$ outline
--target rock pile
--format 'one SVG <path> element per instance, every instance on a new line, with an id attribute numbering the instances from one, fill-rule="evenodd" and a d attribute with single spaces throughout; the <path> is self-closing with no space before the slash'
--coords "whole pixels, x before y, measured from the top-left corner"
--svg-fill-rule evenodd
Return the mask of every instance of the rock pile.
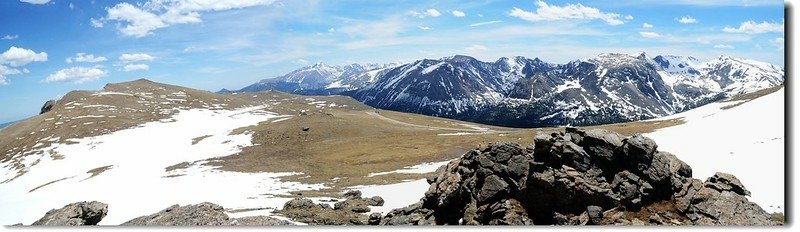
<path id="1" fill-rule="evenodd" d="M 638 135 L 626 138 L 611 131 L 568 128 L 564 132 L 536 136 L 531 146 L 523 147 L 514 143 L 495 143 L 481 150 L 473 150 L 447 165 L 444 172 L 429 181 L 431 185 L 420 202 L 407 207 L 391 211 L 380 222 L 385 225 L 490 224 L 528 225 L 536 224 L 625 224 L 774 225 L 768 213 L 744 197 L 749 193 L 733 175 L 718 173 L 704 182 L 691 178 L 691 167 L 671 154 L 658 151 L 656 143 L 651 139 Z"/>
<path id="2" fill-rule="evenodd" d="M 285 203 L 283 210 L 275 211 L 295 221 L 315 225 L 378 225 L 382 216 L 378 213 L 374 213 L 368 216 L 364 214 L 370 212 L 369 206 L 382 206 L 384 201 L 381 197 L 377 196 L 369 198 L 362 198 L 360 190 L 350 190 L 341 196 L 346 200 L 336 202 L 332 208 L 327 204 L 315 204 L 312 200 L 305 198 L 296 198 Z"/>

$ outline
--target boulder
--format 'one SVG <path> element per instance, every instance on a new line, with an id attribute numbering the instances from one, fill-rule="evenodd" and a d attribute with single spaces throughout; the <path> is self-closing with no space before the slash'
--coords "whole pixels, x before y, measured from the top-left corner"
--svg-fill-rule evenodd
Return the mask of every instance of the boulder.
<path id="1" fill-rule="evenodd" d="M 349 199 L 357 199 L 361 198 L 362 194 L 360 190 L 349 190 L 343 194 L 343 197 Z"/>
<path id="2" fill-rule="evenodd" d="M 369 223 L 369 218 L 363 214 L 370 211 L 366 200 L 359 197 L 336 202 L 333 208 L 326 204 L 315 204 L 309 199 L 301 198 L 292 200 L 286 203 L 283 209 L 274 212 L 287 217 L 295 221 L 305 223 L 312 225 L 364 225 Z"/>
<path id="3" fill-rule="evenodd" d="M 48 101 L 44 103 L 40 110 L 40 114 L 43 114 L 48 112 L 52 110 L 55 105 L 56 101 L 54 100 L 48 100 Z"/>
<path id="4" fill-rule="evenodd" d="M 592 205 L 588 206 L 586 212 L 589 219 L 587 224 L 594 225 L 599 225 L 601 221 L 603 218 L 603 211 L 601 207 Z"/>
<path id="5" fill-rule="evenodd" d="M 169 207 L 157 213 L 132 219 L 122 224 L 124 226 L 211 226 L 228 225 L 229 218 L 225 212 L 223 207 L 212 203 L 205 202 L 199 204 L 183 206 L 175 205 Z"/>
<path id="6" fill-rule="evenodd" d="M 374 196 L 366 199 L 368 204 L 368 205 L 373 206 L 383 206 L 385 202 L 383 198 L 379 196 Z"/>
<path id="7" fill-rule="evenodd" d="M 78 202 L 69 204 L 59 209 L 54 209 L 47 212 L 43 217 L 32 224 L 32 225 L 55 226 L 69 226 L 92 225 L 96 225 L 108 214 L 108 206 L 107 204 L 95 201 L 87 202 Z"/>
<path id="8" fill-rule="evenodd" d="M 284 209 L 307 209 L 316 206 L 312 200 L 305 198 L 295 198 L 284 203 Z"/>
<path id="9" fill-rule="evenodd" d="M 687 217 L 696 224 L 701 225 L 777 225 L 780 223 L 772 220 L 772 215 L 768 213 L 755 203 L 748 201 L 746 197 L 749 193 L 734 175 L 722 173 L 717 173 L 708 179 L 693 195 L 684 197 L 683 202 L 686 198 L 690 198 L 688 207 L 684 211 Z M 692 187 L 697 188 L 696 184 Z"/>
<path id="10" fill-rule="evenodd" d="M 371 225 L 379 225 L 381 221 L 382 215 L 379 213 L 373 213 L 369 215 L 368 224 Z"/>

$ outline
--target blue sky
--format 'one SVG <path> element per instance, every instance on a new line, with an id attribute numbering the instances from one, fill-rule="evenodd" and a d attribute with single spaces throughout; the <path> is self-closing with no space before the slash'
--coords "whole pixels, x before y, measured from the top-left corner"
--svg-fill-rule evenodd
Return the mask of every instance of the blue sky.
<path id="1" fill-rule="evenodd" d="M 206 90 L 237 89 L 264 78 L 273 77 L 316 62 L 335 64 L 401 62 L 463 54 L 491 62 L 503 56 L 537 57 L 549 62 L 560 63 L 608 52 L 689 55 L 705 60 L 724 55 L 753 59 L 783 66 L 784 11 L 783 2 L 774 0 L 706 1 L 673 0 L 611 1 L 501 0 L 382 1 L 364 0 L 322 1 L 306 0 L 148 0 L 124 1 L 53 0 L 2 0 L 0 4 L 0 122 L 19 120 L 36 114 L 45 100 L 57 98 L 72 90 L 97 90 L 106 84 L 142 78 Z"/>

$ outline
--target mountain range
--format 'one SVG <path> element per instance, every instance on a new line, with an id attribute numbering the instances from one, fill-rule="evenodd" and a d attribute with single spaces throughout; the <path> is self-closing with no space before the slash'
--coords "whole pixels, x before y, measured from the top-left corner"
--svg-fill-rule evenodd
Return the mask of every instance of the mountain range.
<path id="1" fill-rule="evenodd" d="M 784 71 L 782 67 L 753 60 L 723 56 L 704 62 L 689 56 L 659 55 L 652 57 L 645 53 L 632 54 L 604 53 L 592 58 L 577 60 L 560 65 L 519 56 L 501 58 L 493 62 L 484 62 L 468 56 L 459 55 L 437 59 L 424 59 L 404 64 L 380 64 L 335 66 L 319 63 L 299 69 L 283 76 L 263 80 L 234 92 L 253 92 L 272 90 L 309 95 L 345 95 L 376 108 L 436 116 L 503 126 L 528 127 L 571 125 L 581 126 L 624 122 L 661 117 L 681 112 L 725 98 L 784 84 Z"/>

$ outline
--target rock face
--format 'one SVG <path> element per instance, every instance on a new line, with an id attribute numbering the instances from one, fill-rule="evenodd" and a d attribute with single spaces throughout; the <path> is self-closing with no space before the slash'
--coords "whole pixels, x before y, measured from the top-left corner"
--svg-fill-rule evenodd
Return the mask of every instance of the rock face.
<path id="1" fill-rule="evenodd" d="M 736 178 L 728 174 L 719 173 L 705 182 L 691 178 L 691 167 L 671 154 L 657 151 L 657 144 L 651 139 L 638 135 L 626 138 L 616 133 L 602 130 L 584 130 L 568 127 L 564 132 L 536 136 L 531 146 L 523 147 L 515 143 L 496 143 L 482 149 L 468 152 L 460 159 L 449 163 L 443 173 L 431 181 L 429 189 L 419 203 L 391 211 L 380 222 L 385 225 L 484 224 L 503 225 L 556 224 L 624 224 L 775 225 L 767 212 L 745 198 L 749 193 Z"/>
<path id="2" fill-rule="evenodd" d="M 136 218 L 122 224 L 124 226 L 211 226 L 234 225 L 262 225 L 266 226 L 277 225 L 292 225 L 289 222 L 265 216 L 255 216 L 239 218 L 229 218 L 225 212 L 223 207 L 212 203 L 205 202 L 199 204 L 183 206 L 175 205 L 169 207 L 157 213 Z"/>
<path id="3" fill-rule="evenodd" d="M 48 100 L 42 107 L 40 111 L 40 114 L 43 114 L 52 110 L 52 109 L 55 105 L 56 101 L 54 100 Z"/>
<path id="4" fill-rule="evenodd" d="M 108 205 L 97 201 L 90 202 L 78 202 L 69 204 L 59 209 L 53 209 L 46 213 L 43 217 L 32 224 L 32 225 L 55 226 L 69 226 L 92 225 L 97 225 L 108 212 Z"/>

